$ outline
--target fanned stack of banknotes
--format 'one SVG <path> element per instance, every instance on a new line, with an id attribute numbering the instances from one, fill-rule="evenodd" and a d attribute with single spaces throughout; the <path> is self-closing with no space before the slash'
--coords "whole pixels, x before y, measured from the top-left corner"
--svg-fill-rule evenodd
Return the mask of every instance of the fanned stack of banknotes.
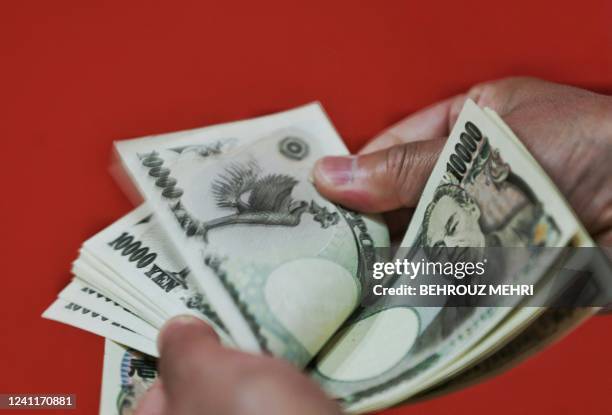
<path id="1" fill-rule="evenodd" d="M 318 103 L 277 114 L 206 128 L 115 142 L 120 168 L 145 203 L 83 243 L 72 269 L 74 278 L 42 316 L 106 337 L 101 410 L 103 415 L 131 413 L 138 400 L 156 378 L 156 338 L 163 323 L 175 315 L 196 315 L 213 326 L 228 347 L 270 354 L 291 361 L 315 381 L 349 413 L 362 413 L 446 393 L 495 375 L 568 332 L 595 312 L 594 308 L 558 309 L 535 307 L 476 307 L 469 313 L 450 313 L 447 307 L 364 306 L 362 301 L 373 285 L 368 272 L 381 247 L 390 247 L 388 230 L 381 218 L 347 210 L 321 197 L 310 178 L 314 162 L 326 155 L 348 155 L 348 150 Z M 467 234 L 454 239 L 500 246 L 593 246 L 593 242 L 550 179 L 498 115 L 467 100 L 430 177 L 401 245 L 405 247 L 426 246 L 453 235 L 446 219 L 464 217 L 465 223 L 486 223 L 486 227 L 458 227 Z M 527 271 L 537 287 L 544 283 L 555 256 L 534 256 Z"/>

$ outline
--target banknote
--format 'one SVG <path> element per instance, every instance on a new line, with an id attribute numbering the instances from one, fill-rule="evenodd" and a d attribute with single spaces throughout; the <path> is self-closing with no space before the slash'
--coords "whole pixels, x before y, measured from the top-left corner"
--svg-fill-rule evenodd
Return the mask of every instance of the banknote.
<path id="1" fill-rule="evenodd" d="M 590 317 L 600 311 L 602 307 L 554 307 L 552 308 L 544 308 L 536 320 L 511 340 L 498 350 L 484 354 L 482 359 L 475 365 L 455 376 L 448 376 L 444 381 L 432 388 L 417 395 L 416 399 L 426 399 L 466 387 L 494 376 L 521 362 L 544 348 L 567 335 Z M 593 240 L 581 224 L 579 224 L 579 230 L 570 243 L 571 248 L 591 248 L 597 246 Z M 580 291 L 580 278 L 576 278 L 570 286 L 563 287 L 563 292 L 557 295 L 562 296 L 568 295 L 573 296 Z M 574 269 L 576 273 L 581 273 L 582 266 L 570 263 L 569 268 Z M 596 295 L 599 290 L 590 290 L 591 295 Z M 520 308 L 515 314 L 525 313 Z M 589 285 L 597 280 L 589 279 Z M 574 251 L 579 255 L 581 250 Z M 604 271 L 609 274 L 610 270 Z"/>
<path id="2" fill-rule="evenodd" d="M 158 374 L 156 360 L 150 356 L 126 347 L 107 339 L 105 342 L 102 385 L 100 404 L 100 415 L 130 415 L 134 414 L 139 401 L 157 378 Z"/>
<path id="3" fill-rule="evenodd" d="M 542 349 L 559 340 L 577 327 L 597 311 L 593 308 L 551 308 L 542 311 L 541 315 L 531 324 L 501 348 L 466 370 L 455 375 L 449 376 L 435 386 L 417 394 L 406 402 L 417 402 L 433 398 L 459 390 L 483 381 L 501 373 L 518 364 Z"/>
<path id="4" fill-rule="evenodd" d="M 401 245 L 408 248 L 410 260 L 436 260 L 439 252 L 450 252 L 459 259 L 466 251 L 474 261 L 488 247 L 564 247 L 579 228 L 576 218 L 550 182 L 514 142 L 473 102 L 468 99 L 429 179 Z M 390 304 L 383 298 L 379 303 L 359 310 L 319 356 L 311 374 L 329 392 L 342 400 L 350 411 L 360 412 L 378 409 L 399 402 L 416 393 L 426 384 L 426 380 L 456 360 L 493 330 L 511 311 L 512 307 L 478 307 L 473 304 L 454 304 L 450 302 L 444 307 L 404 307 Z M 521 280 L 536 283 L 556 259 L 554 255 L 536 250 L 526 259 L 501 258 L 493 263 L 499 270 L 512 275 L 521 275 Z"/>
<path id="5" fill-rule="evenodd" d="M 124 326 L 154 341 L 155 341 L 158 330 L 139 317 L 135 313 L 121 305 L 111 298 L 99 292 L 94 288 L 76 278 L 59 293 L 58 297 L 67 301 L 82 305 L 86 305 L 88 309 L 104 316 L 113 321 L 119 322 Z"/>
<path id="6" fill-rule="evenodd" d="M 587 233 L 579 229 L 569 243 L 572 249 L 564 250 L 568 255 L 560 255 L 555 262 L 539 280 L 537 291 L 531 296 L 525 297 L 504 319 L 476 344 L 472 346 L 459 358 L 421 383 L 418 389 L 445 390 L 433 385 L 442 384 L 449 385 L 448 379 L 462 379 L 462 382 L 452 382 L 453 387 L 484 377 L 492 360 L 502 365 L 502 361 L 518 361 L 518 355 L 527 354 L 531 349 L 526 350 L 516 344 L 525 345 L 526 340 L 515 341 L 516 337 L 521 337 L 530 332 L 530 345 L 546 344 L 574 327 L 587 316 L 595 313 L 597 308 L 580 308 L 566 307 L 570 303 L 567 297 L 574 297 L 582 291 L 581 284 L 589 283 L 586 292 L 593 296 L 602 290 L 592 286 L 597 283 L 596 279 L 582 279 L 584 267 L 575 260 L 582 261 L 581 251 L 574 248 L 587 248 L 594 247 L 595 243 Z M 575 275 L 571 278 L 565 278 L 569 283 L 560 285 L 558 275 L 559 269 L 574 270 Z M 533 306 L 544 304 L 554 307 Z M 463 376 L 464 370 L 471 374 Z M 489 363 L 483 363 L 491 358 Z"/>
<path id="7" fill-rule="evenodd" d="M 163 313 L 162 309 L 155 303 L 145 297 L 138 291 L 126 284 L 126 282 L 115 275 L 110 268 L 105 265 L 99 260 L 87 252 L 81 250 L 79 257 L 72 263 L 72 273 L 102 294 L 112 298 L 124 307 L 138 313 L 139 317 L 146 321 L 153 326 L 158 328 L 162 326 L 166 318 Z"/>
<path id="8" fill-rule="evenodd" d="M 58 298 L 45 310 L 42 316 L 48 319 L 53 320 L 85 330 L 120 343 L 153 356 L 158 356 L 157 347 L 154 340 L 150 339 L 115 321 L 85 306 Z"/>
<path id="9" fill-rule="evenodd" d="M 169 241 L 184 260 L 237 344 L 244 349 L 268 352 L 286 359 L 301 367 L 307 364 L 359 303 L 369 278 L 366 272 L 376 257 L 375 247 L 388 245 L 388 231 L 380 220 L 349 211 L 322 198 L 309 179 L 314 162 L 323 156 L 347 154 L 346 148 L 319 106 L 314 104 L 296 110 L 248 121 L 213 127 L 172 140 L 155 137 L 118 142 L 115 147 L 127 171 L 156 216 Z"/>
<path id="10" fill-rule="evenodd" d="M 228 337 L 221 320 L 203 293 L 197 290 L 193 275 L 189 269 L 181 260 L 159 226 L 156 218 L 148 206 L 142 205 L 88 240 L 83 245 L 82 252 L 88 255 L 84 258 L 94 257 L 106 266 L 111 279 L 116 282 L 123 282 L 128 290 L 120 292 L 115 292 L 115 297 L 124 298 L 127 291 L 131 293 L 136 291 L 149 301 L 154 300 L 156 308 L 161 310 L 161 318 L 157 325 L 158 330 L 169 317 L 184 314 L 192 314 L 203 319 L 215 328 L 220 335 Z M 142 302 L 139 302 L 138 311 L 142 313 Z M 129 294 L 126 302 L 134 301 Z"/>

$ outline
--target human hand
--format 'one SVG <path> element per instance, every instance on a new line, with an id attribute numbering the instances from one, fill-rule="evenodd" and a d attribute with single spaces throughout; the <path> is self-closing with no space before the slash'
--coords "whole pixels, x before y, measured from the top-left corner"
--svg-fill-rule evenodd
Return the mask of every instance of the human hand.
<path id="1" fill-rule="evenodd" d="M 212 328 L 194 317 L 180 316 L 167 323 L 162 330 L 159 338 L 160 358 L 159 362 L 160 378 L 142 399 L 136 411 L 137 415 L 281 415 L 287 414 L 304 415 L 340 415 L 340 408 L 331 400 L 310 380 L 287 362 L 271 357 L 253 355 L 222 347 Z"/>
<path id="2" fill-rule="evenodd" d="M 612 98 L 580 89 L 531 78 L 510 78 L 476 85 L 467 93 L 447 99 L 406 118 L 369 142 L 356 157 L 326 157 L 318 162 L 313 173 L 317 189 L 323 196 L 353 209 L 366 212 L 386 212 L 386 219 L 393 235 L 404 230 L 410 215 L 408 211 L 416 207 L 423 189 L 466 98 L 471 98 L 481 107 L 490 107 L 498 113 L 522 141 L 563 193 L 593 238 L 602 246 L 612 246 Z"/>
<path id="3" fill-rule="evenodd" d="M 406 211 L 414 208 L 466 97 L 472 98 L 478 105 L 493 108 L 518 136 L 555 182 L 593 237 L 603 246 L 612 246 L 612 98 L 575 88 L 528 78 L 512 78 L 474 86 L 467 94 L 447 99 L 409 117 L 385 131 L 366 145 L 356 157 L 327 157 L 318 162 L 313 172 L 317 190 L 330 199 L 354 209 L 369 212 L 385 212 L 392 231 L 401 231 L 407 222 Z M 144 397 L 137 410 L 137 415 L 230 414 L 340 414 L 340 409 L 312 382 L 288 363 L 269 357 L 251 355 L 221 347 L 212 329 L 196 319 L 181 317 L 166 325 L 160 337 L 160 379 Z"/>

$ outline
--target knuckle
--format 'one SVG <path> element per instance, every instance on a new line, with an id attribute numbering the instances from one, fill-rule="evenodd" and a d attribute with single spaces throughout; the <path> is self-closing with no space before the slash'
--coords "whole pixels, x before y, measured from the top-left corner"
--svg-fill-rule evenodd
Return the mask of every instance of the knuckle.
<path id="1" fill-rule="evenodd" d="M 469 90 L 467 96 L 480 106 L 491 106 L 495 102 L 496 96 L 499 94 L 500 84 L 505 81 L 501 80 L 499 81 L 493 81 L 481 83 L 474 86 Z"/>
<path id="2" fill-rule="evenodd" d="M 419 145 L 415 142 L 412 146 L 406 145 L 396 145 L 386 150 L 386 158 L 384 174 L 386 180 L 392 188 L 397 190 L 396 194 L 398 198 L 398 202 L 402 205 L 406 205 L 408 198 L 407 190 L 409 192 L 410 184 L 409 175 L 412 167 L 415 163 L 416 152 L 410 149 Z"/>
<path id="3" fill-rule="evenodd" d="M 476 85 L 470 89 L 467 95 L 470 98 L 478 105 L 482 107 L 490 107 L 501 115 L 509 113 L 512 107 L 513 98 L 520 97 L 520 92 L 524 86 L 538 81 L 537 79 L 525 77 L 510 77 L 482 83 Z"/>

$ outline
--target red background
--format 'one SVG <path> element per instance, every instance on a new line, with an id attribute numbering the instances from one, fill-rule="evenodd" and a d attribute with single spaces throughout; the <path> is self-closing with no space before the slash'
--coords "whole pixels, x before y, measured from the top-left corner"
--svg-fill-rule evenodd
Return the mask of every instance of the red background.
<path id="1" fill-rule="evenodd" d="M 464 90 L 476 82 L 516 74 L 528 74 L 608 92 L 612 91 L 612 7 L 609 1 L 551 2 L 521 1 L 507 2 L 373 1 L 277 2 L 136 1 L 4 1 L 0 7 L 0 124 L 3 173 L 1 228 L 2 287 L 0 297 L 0 392 L 57 392 L 78 394 L 78 414 L 97 413 L 103 349 L 103 339 L 38 317 L 69 279 L 69 266 L 83 240 L 132 209 L 107 172 L 112 140 L 189 128 L 263 114 L 320 99 L 353 151 L 384 127 L 426 104 Z M 612 413 L 610 370 L 612 366 L 612 315 L 594 318 L 569 337 L 524 364 L 487 383 L 437 400 L 386 412 L 392 414 L 500 413 Z"/>

